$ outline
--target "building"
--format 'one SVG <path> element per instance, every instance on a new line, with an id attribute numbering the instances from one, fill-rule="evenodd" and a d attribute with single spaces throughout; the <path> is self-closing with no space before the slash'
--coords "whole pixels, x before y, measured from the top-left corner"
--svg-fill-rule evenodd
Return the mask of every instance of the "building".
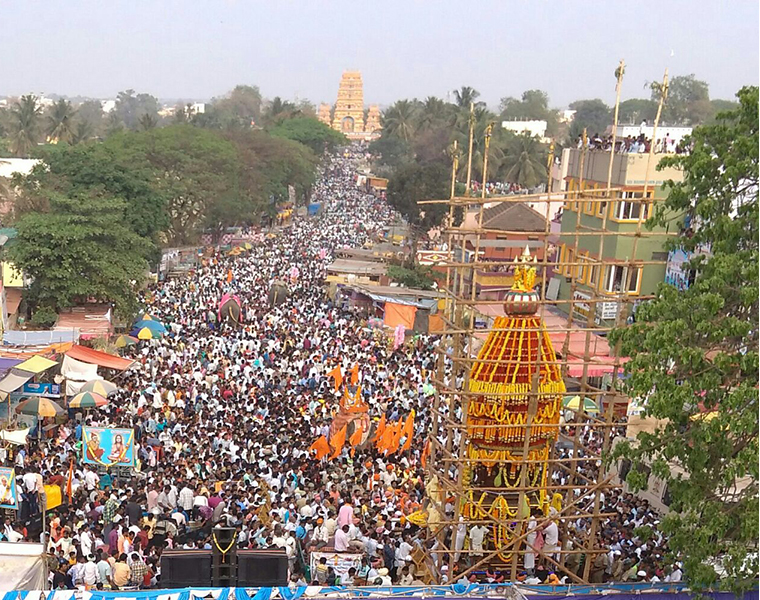
<path id="1" fill-rule="evenodd" d="M 101 100 L 101 105 L 103 112 L 108 113 L 112 112 L 115 108 L 116 104 L 116 100 L 103 100 L 102 102 Z"/>
<path id="2" fill-rule="evenodd" d="M 527 134 L 532 137 L 536 136 L 543 139 L 545 137 L 547 126 L 547 121 L 543 120 L 516 120 L 512 121 L 502 121 L 502 128 L 520 135 Z"/>
<path id="3" fill-rule="evenodd" d="M 568 192 L 579 192 L 582 180 L 582 191 L 588 194 L 585 201 L 567 199 L 563 208 L 559 238 L 559 263 L 581 263 L 562 266 L 549 290 L 562 302 L 558 306 L 567 313 L 571 296 L 575 301 L 575 317 L 585 318 L 594 305 L 594 321 L 599 325 L 611 326 L 617 317 L 618 305 L 616 298 L 627 284 L 631 297 L 652 295 L 665 277 L 667 253 L 665 245 L 667 230 L 656 227 L 651 231 L 644 228 L 643 223 L 649 216 L 653 200 L 665 197 L 664 180 L 682 180 L 682 173 L 673 167 L 657 171 L 652 164 L 646 199 L 643 198 L 648 156 L 644 154 L 615 154 L 613 159 L 611 187 L 620 191 L 612 193 L 618 200 L 610 202 L 602 201 L 601 194 L 606 190 L 610 157 L 610 152 L 586 151 L 581 175 L 581 149 L 564 149 L 562 159 Z M 635 234 L 639 228 L 647 234 L 638 238 Z M 592 200 L 595 189 L 599 194 L 599 201 Z M 642 262 L 641 266 L 630 266 L 629 261 Z M 607 235 L 600 234 L 606 226 Z M 637 251 L 633 256 L 634 243 Z M 572 292 L 573 279 L 576 287 Z"/>
<path id="4" fill-rule="evenodd" d="M 642 134 L 649 139 L 653 139 L 654 130 L 653 126 L 629 125 L 618 125 L 616 135 L 618 139 L 637 138 Z M 659 125 L 657 131 L 657 139 L 660 140 L 668 137 L 673 140 L 677 145 L 684 138 L 692 133 L 693 128 L 689 127 L 683 127 L 665 126 Z M 611 124 L 606 131 L 607 135 L 613 133 Z"/>
<path id="5" fill-rule="evenodd" d="M 380 115 L 379 108 L 375 105 L 370 106 L 365 118 L 362 77 L 360 71 L 344 71 L 339 86 L 337 100 L 333 110 L 326 104 L 321 104 L 318 113 L 319 120 L 330 125 L 334 129 L 341 132 L 352 140 L 371 140 L 379 137 L 380 125 Z"/>

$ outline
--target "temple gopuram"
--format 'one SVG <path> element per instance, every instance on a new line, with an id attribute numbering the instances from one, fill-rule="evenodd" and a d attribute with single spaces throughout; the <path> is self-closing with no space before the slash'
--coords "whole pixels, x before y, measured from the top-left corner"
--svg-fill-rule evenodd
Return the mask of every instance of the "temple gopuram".
<path id="1" fill-rule="evenodd" d="M 365 116 L 363 93 L 363 83 L 361 73 L 357 71 L 345 71 L 342 76 L 338 92 L 337 101 L 333 109 L 327 104 L 320 104 L 318 111 L 319 120 L 346 135 L 349 139 L 370 141 L 379 137 L 381 127 L 380 122 L 380 112 L 377 105 L 370 105 Z"/>

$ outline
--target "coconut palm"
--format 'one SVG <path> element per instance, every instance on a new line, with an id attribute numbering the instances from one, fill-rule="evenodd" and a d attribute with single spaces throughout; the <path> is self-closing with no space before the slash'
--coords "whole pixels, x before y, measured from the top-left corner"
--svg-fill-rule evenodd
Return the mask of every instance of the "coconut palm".
<path id="1" fill-rule="evenodd" d="M 29 94 L 23 96 L 15 102 L 10 112 L 11 117 L 9 127 L 12 152 L 17 156 L 27 156 L 37 144 L 40 137 L 40 130 L 42 109 L 34 95 Z"/>
<path id="2" fill-rule="evenodd" d="M 74 145 L 82 143 L 91 139 L 94 137 L 94 127 L 89 121 L 79 120 L 77 123 L 71 138 L 71 144 Z"/>
<path id="3" fill-rule="evenodd" d="M 476 102 L 476 99 L 481 95 L 478 91 L 468 86 L 463 86 L 458 90 L 453 90 L 456 105 L 460 108 L 469 110 L 471 103 L 474 103 L 476 107 L 485 107 L 485 103 L 481 102 Z"/>
<path id="4" fill-rule="evenodd" d="M 157 119 L 149 113 L 144 113 L 140 118 L 138 122 L 139 126 L 141 130 L 146 131 L 155 128 L 157 125 Z"/>
<path id="5" fill-rule="evenodd" d="M 414 102 L 407 100 L 399 100 L 390 107 L 383 113 L 382 120 L 383 128 L 387 134 L 395 136 L 407 142 L 411 140 L 415 132 L 418 109 Z"/>
<path id="6" fill-rule="evenodd" d="M 512 136 L 507 145 L 505 158 L 503 166 L 505 179 L 512 183 L 516 183 L 525 188 L 532 188 L 545 181 L 547 177 L 544 145 L 535 137 L 525 134 L 517 136 Z"/>
<path id="7" fill-rule="evenodd" d="M 46 132 L 49 141 L 53 143 L 60 142 L 70 142 L 74 134 L 74 119 L 75 111 L 70 102 L 61 98 L 50 108 L 47 117 L 47 125 Z"/>
<path id="8" fill-rule="evenodd" d="M 424 100 L 420 106 L 418 114 L 418 126 L 419 130 L 424 131 L 432 129 L 438 125 L 445 125 L 451 116 L 451 105 L 436 97 L 430 96 Z"/>

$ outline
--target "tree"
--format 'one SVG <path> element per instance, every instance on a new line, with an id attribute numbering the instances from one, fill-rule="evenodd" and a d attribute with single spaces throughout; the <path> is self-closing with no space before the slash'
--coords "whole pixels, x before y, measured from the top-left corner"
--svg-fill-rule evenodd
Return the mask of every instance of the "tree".
<path id="1" fill-rule="evenodd" d="M 570 135 L 571 139 L 575 139 L 582 134 L 583 129 L 586 128 L 589 136 L 599 133 L 603 133 L 609 125 L 611 125 L 613 119 L 610 108 L 600 99 L 594 99 L 592 100 L 580 100 L 570 104 L 570 108 L 576 111 L 572 123 L 570 130 Z"/>
<path id="2" fill-rule="evenodd" d="M 547 179 L 545 146 L 535 137 L 527 134 L 521 135 L 512 135 L 507 144 L 503 168 L 506 181 L 517 184 L 524 188 L 533 188 Z"/>
<path id="3" fill-rule="evenodd" d="M 88 124 L 93 136 L 103 134 L 103 129 L 104 113 L 102 107 L 101 102 L 97 100 L 86 100 L 77 107 L 77 118 L 78 122 L 84 122 Z"/>
<path id="4" fill-rule="evenodd" d="M 380 138 L 370 143 L 368 150 L 374 158 L 376 165 L 392 170 L 403 164 L 407 163 L 413 159 L 409 143 L 397 137 L 390 135 L 383 131 Z"/>
<path id="5" fill-rule="evenodd" d="M 28 156 L 35 147 L 39 141 L 42 109 L 34 95 L 29 94 L 23 96 L 15 102 L 10 112 L 10 118 L 9 129 L 11 141 L 11 150 L 17 156 Z"/>
<path id="6" fill-rule="evenodd" d="M 219 123 L 224 123 L 223 127 L 227 129 L 242 128 L 249 128 L 260 120 L 261 116 L 262 97 L 258 86 L 238 85 L 223 98 L 213 102 L 214 109 L 218 114 Z"/>
<path id="7" fill-rule="evenodd" d="M 534 89 L 523 92 L 521 101 L 511 97 L 502 99 L 500 105 L 500 116 L 501 120 L 545 120 L 547 123 L 547 135 L 551 136 L 556 134 L 559 119 L 557 111 L 549 108 L 549 101 L 548 94 L 542 90 Z"/>
<path id="8" fill-rule="evenodd" d="M 411 268 L 404 267 L 396 265 L 389 265 L 387 271 L 388 277 L 394 281 L 406 287 L 410 288 L 426 290 L 432 290 L 436 281 L 436 272 L 429 266 L 418 265 Z"/>
<path id="9" fill-rule="evenodd" d="M 157 126 L 157 119 L 151 115 L 145 112 L 140 118 L 138 122 L 140 131 L 145 131 L 153 129 Z"/>
<path id="10" fill-rule="evenodd" d="M 449 197 L 449 171 L 440 164 L 421 165 L 417 164 L 410 164 L 400 168 L 391 178 L 388 185 L 387 194 L 388 202 L 402 215 L 409 225 L 412 250 L 411 260 L 412 264 L 416 263 L 417 248 L 420 237 L 432 228 L 439 226 L 447 213 L 446 207 L 442 204 L 418 205 L 420 200 L 445 199 Z"/>
<path id="11" fill-rule="evenodd" d="M 418 114 L 418 130 L 422 132 L 440 128 L 449 125 L 452 117 L 452 105 L 446 103 L 439 98 L 430 96 L 426 98 L 419 107 Z"/>
<path id="12" fill-rule="evenodd" d="M 639 98 L 635 98 L 624 101 L 620 103 L 618 120 L 620 124 L 633 124 L 638 125 L 643 120 L 647 120 L 650 124 L 655 120 L 659 99 L 659 95 L 657 101 Z"/>
<path id="13" fill-rule="evenodd" d="M 134 130 L 138 129 L 140 123 L 140 119 L 146 114 L 157 121 L 158 117 L 159 103 L 157 99 L 149 94 L 142 93 L 137 94 L 132 89 L 118 93 L 115 107 L 113 111 L 120 121 L 129 129 Z"/>
<path id="14" fill-rule="evenodd" d="M 118 313 L 128 319 L 136 312 L 136 283 L 144 279 L 147 268 L 142 239 L 125 224 L 126 203 L 104 194 L 86 193 L 68 196 L 52 192 L 47 198 L 49 208 L 44 212 L 31 212 L 20 217 L 15 223 L 19 236 L 7 247 L 8 258 L 33 281 L 29 289 L 29 298 L 33 306 L 56 311 L 82 301 L 93 300 L 113 303 Z"/>
<path id="15" fill-rule="evenodd" d="M 412 138 L 416 129 L 416 120 L 418 108 L 412 101 L 406 100 L 400 100 L 396 102 L 383 113 L 382 120 L 383 131 L 389 135 L 397 137 L 408 143 Z"/>
<path id="16" fill-rule="evenodd" d="M 57 142 L 62 142 L 66 143 L 71 142 L 74 134 L 74 123 L 75 111 L 71 104 L 68 100 L 61 98 L 49 110 L 47 116 L 47 127 L 46 132 L 49 140 Z"/>
<path id="17" fill-rule="evenodd" d="M 167 243 L 185 245 L 196 240 L 205 225 L 212 206 L 228 196 L 237 194 L 238 159 L 235 147 L 216 133 L 187 125 L 173 125 L 137 133 L 123 133 L 112 136 L 103 144 L 113 155 L 120 166 L 134 170 L 150 180 L 154 189 L 164 200 L 169 222 L 165 234 Z"/>
<path id="18" fill-rule="evenodd" d="M 108 116 L 106 119 L 105 129 L 106 137 L 110 137 L 124 130 L 124 124 L 118 114 L 114 111 L 108 112 Z"/>
<path id="19" fill-rule="evenodd" d="M 463 86 L 458 90 L 453 90 L 456 105 L 461 109 L 469 111 L 471 103 L 474 103 L 476 107 L 485 107 L 485 103 L 481 102 L 476 102 L 476 99 L 481 95 L 478 91 L 468 86 Z"/>
<path id="20" fill-rule="evenodd" d="M 677 167 L 683 170 L 683 182 L 668 182 L 669 196 L 652 217 L 654 223 L 663 224 L 682 214 L 684 234 L 674 243 L 695 254 L 689 266 L 697 272 L 694 283 L 683 292 L 663 283 L 652 301 L 639 305 L 633 326 L 613 331 L 611 337 L 629 357 L 623 389 L 630 397 L 646 399 L 645 415 L 664 420 L 656 433 L 641 433 L 635 443 L 618 444 L 612 458 L 624 456 L 633 462 L 627 481 L 635 489 L 647 486 L 642 465 L 650 465 L 652 474 L 665 481 L 670 498 L 670 511 L 659 524 L 673 553 L 683 559 L 685 577 L 694 590 L 717 583 L 716 559 L 725 570 L 724 585 L 738 592 L 757 586 L 758 494 L 758 227 L 758 87 L 746 87 L 739 92 L 740 109 L 719 116 L 716 124 L 694 129 L 692 153 L 664 158 L 658 168 Z"/>
<path id="21" fill-rule="evenodd" d="M 338 146 L 347 145 L 348 141 L 343 134 L 335 130 L 314 118 L 306 117 L 293 117 L 279 122 L 269 130 L 272 136 L 292 140 L 305 145 L 320 156 L 326 149 L 332 151 Z"/>
<path id="22" fill-rule="evenodd" d="M 667 100 L 664 107 L 662 119 L 664 123 L 679 125 L 697 125 L 705 122 L 712 112 L 709 96 L 709 87 L 707 83 L 696 79 L 695 74 L 684 76 L 676 76 L 670 80 Z M 652 101 L 659 102 L 660 92 L 657 85 L 654 85 L 652 91 Z"/>

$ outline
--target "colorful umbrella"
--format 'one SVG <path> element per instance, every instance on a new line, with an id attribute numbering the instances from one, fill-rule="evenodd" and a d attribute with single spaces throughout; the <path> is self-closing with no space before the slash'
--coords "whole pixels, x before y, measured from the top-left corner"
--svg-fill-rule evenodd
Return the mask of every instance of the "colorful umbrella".
<path id="1" fill-rule="evenodd" d="M 578 395 L 574 396 L 566 396 L 563 401 L 563 405 L 565 408 L 578 411 L 581 410 L 581 397 Z M 591 398 L 583 398 L 583 411 L 590 413 L 600 413 L 597 405 Z"/>
<path id="2" fill-rule="evenodd" d="M 148 327 L 144 327 L 137 332 L 137 338 L 140 340 L 148 340 L 156 338 L 159 338 L 163 335 L 159 332 L 154 332 Z"/>
<path id="3" fill-rule="evenodd" d="M 33 397 L 19 403 L 16 407 L 16 412 L 29 415 L 35 415 L 41 417 L 52 417 L 63 413 L 64 411 L 59 405 L 44 397 Z"/>
<path id="4" fill-rule="evenodd" d="M 104 380 L 94 380 L 86 382 L 80 389 L 80 392 L 90 392 L 105 397 L 111 396 L 118 391 L 118 387 L 114 383 Z"/>
<path id="5" fill-rule="evenodd" d="M 144 319 L 134 324 L 134 329 L 138 331 L 146 327 L 150 329 L 154 333 L 158 333 L 162 334 L 167 332 L 166 328 L 164 325 L 157 321 L 149 319 Z"/>
<path id="6" fill-rule="evenodd" d="M 115 341 L 115 346 L 118 348 L 123 348 L 129 346 L 134 345 L 138 343 L 137 339 L 131 336 L 122 334 L 117 337 Z"/>
<path id="7" fill-rule="evenodd" d="M 251 243 L 247 242 L 244 243 L 244 248 L 247 250 L 251 250 L 253 247 Z"/>
<path id="8" fill-rule="evenodd" d="M 108 401 L 104 396 L 87 391 L 83 391 L 73 397 L 69 402 L 69 408 L 92 408 L 106 405 Z"/>

